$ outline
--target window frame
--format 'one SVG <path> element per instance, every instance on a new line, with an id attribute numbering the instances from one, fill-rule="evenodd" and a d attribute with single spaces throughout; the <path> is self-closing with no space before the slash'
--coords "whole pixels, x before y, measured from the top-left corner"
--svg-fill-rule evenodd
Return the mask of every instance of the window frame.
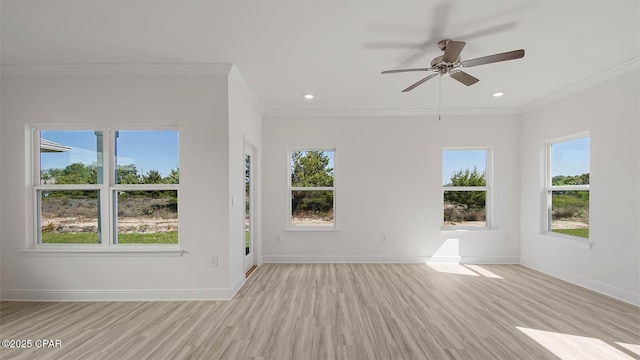
<path id="1" fill-rule="evenodd" d="M 493 146 L 467 146 L 465 147 L 443 147 L 441 154 L 442 163 L 441 164 L 441 171 L 444 172 L 444 163 L 443 156 L 445 151 L 485 151 L 485 186 L 446 186 L 442 183 L 441 200 L 441 211 L 440 213 L 442 217 L 441 228 L 444 231 L 455 231 L 460 230 L 465 231 L 469 231 L 473 230 L 478 231 L 491 230 L 493 227 L 493 203 L 492 199 L 493 177 Z M 485 226 L 466 226 L 446 225 L 444 218 L 444 195 L 446 191 L 481 191 L 486 192 L 485 199 Z"/>
<path id="2" fill-rule="evenodd" d="M 337 225 L 336 176 L 336 147 L 297 147 L 287 149 L 287 217 L 288 215 L 286 230 L 289 231 L 338 231 Z M 291 167 L 292 154 L 295 152 L 333 152 L 333 187 L 296 187 L 292 186 L 291 181 L 292 176 Z M 292 195 L 294 191 L 333 191 L 333 225 L 329 226 L 316 226 L 294 225 L 293 222 Z"/>
<path id="3" fill-rule="evenodd" d="M 590 130 L 558 138 L 545 142 L 545 214 L 543 224 L 544 228 L 543 233 L 547 235 L 569 239 L 585 243 L 589 243 L 589 238 L 555 232 L 552 231 L 552 196 L 554 191 L 588 191 L 590 196 L 590 184 L 584 185 L 552 185 L 552 146 L 557 144 L 591 137 Z M 591 161 L 591 146 L 589 149 L 589 164 Z M 589 208 L 591 203 L 589 198 Z M 589 165 L 589 174 L 591 170 Z"/>
<path id="4" fill-rule="evenodd" d="M 95 251 L 102 252 L 129 250 L 134 252 L 143 251 L 174 251 L 180 249 L 179 223 L 178 227 L 178 244 L 117 244 L 117 223 L 116 202 L 115 198 L 118 191 L 135 191 L 174 190 L 179 193 L 179 184 L 116 184 L 115 166 L 116 162 L 115 146 L 116 142 L 116 132 L 121 131 L 175 131 L 179 134 L 178 126 L 166 125 L 125 126 L 118 125 L 108 126 L 95 126 L 46 124 L 29 126 L 31 133 L 31 176 L 32 230 L 32 248 L 43 250 L 78 250 L 91 252 Z M 41 184 L 40 140 L 42 131 L 102 131 L 102 183 L 92 184 Z M 99 221 L 98 232 L 99 244 L 41 243 L 41 228 L 40 201 L 39 192 L 49 190 L 91 190 L 98 191 L 99 207 Z M 178 194 L 178 209 L 180 199 Z M 178 147 L 178 159 L 180 157 Z"/>

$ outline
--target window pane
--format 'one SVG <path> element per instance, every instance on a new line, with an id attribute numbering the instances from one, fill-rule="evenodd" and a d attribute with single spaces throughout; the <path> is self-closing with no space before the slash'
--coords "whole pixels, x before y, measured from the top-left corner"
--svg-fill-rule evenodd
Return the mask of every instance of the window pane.
<path id="1" fill-rule="evenodd" d="M 444 226 L 461 226 L 486 227 L 486 191 L 444 191 Z"/>
<path id="2" fill-rule="evenodd" d="M 582 185 L 589 184 L 590 160 L 590 137 L 578 139 L 559 143 L 551 145 L 551 167 L 552 185 Z"/>
<path id="3" fill-rule="evenodd" d="M 291 167 L 291 187 L 333 187 L 334 181 L 334 151 L 297 151 L 291 153 L 290 165 Z"/>
<path id="4" fill-rule="evenodd" d="M 115 191 L 115 201 L 117 244 L 178 244 L 178 195 L 177 190 L 141 190 L 139 191 Z"/>
<path id="5" fill-rule="evenodd" d="M 72 131 L 42 130 L 40 134 L 40 184 L 91 184 L 102 183 L 102 153 L 103 137 L 101 131 Z"/>
<path id="6" fill-rule="evenodd" d="M 245 214 L 244 221 L 245 243 L 245 255 L 249 255 L 251 252 L 251 193 L 251 156 L 245 153 Z"/>
<path id="7" fill-rule="evenodd" d="M 311 191 L 292 191 L 292 224 L 295 226 L 334 226 L 334 193 L 330 190 L 313 190 Z"/>
<path id="8" fill-rule="evenodd" d="M 442 184 L 445 186 L 486 186 L 486 159 L 487 155 L 486 150 L 445 150 L 443 153 L 443 173 Z"/>
<path id="9" fill-rule="evenodd" d="M 179 184 L 179 166 L 178 131 L 172 130 L 151 131 L 122 130 L 116 131 L 115 164 L 115 176 L 117 184 Z"/>
<path id="10" fill-rule="evenodd" d="M 40 242 L 44 244 L 54 243 L 77 244 L 96 244 L 100 243 L 99 233 L 100 225 L 99 202 L 99 191 L 87 191 L 53 190 L 51 191 L 38 191 L 39 207 Z"/>
<path id="11" fill-rule="evenodd" d="M 589 191 L 552 191 L 552 216 L 551 231 L 570 235 L 589 238 Z"/>

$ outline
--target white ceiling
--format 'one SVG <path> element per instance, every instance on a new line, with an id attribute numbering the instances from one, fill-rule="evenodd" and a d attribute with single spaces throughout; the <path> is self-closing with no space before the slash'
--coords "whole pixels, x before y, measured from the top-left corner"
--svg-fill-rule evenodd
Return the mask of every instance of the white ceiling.
<path id="1" fill-rule="evenodd" d="M 481 81 L 469 88 L 449 78 L 442 78 L 442 108 L 456 110 L 517 109 L 624 64 L 637 64 L 640 53 L 640 9 L 638 0 L 562 1 L 519 0 L 431 1 L 386 0 L 358 1 L 301 0 L 277 1 L 187 1 L 1 1 L 1 64 L 185 63 L 234 63 L 268 112 L 341 111 L 432 111 L 438 108 L 439 78 L 433 79 L 408 94 L 400 91 L 427 74 L 421 73 L 379 75 L 382 70 L 406 67 L 423 67 L 441 53 L 436 44 L 441 39 L 448 38 L 468 42 L 462 53 L 463 60 L 522 48 L 527 52 L 523 59 L 466 69 Z M 305 101 L 301 95 L 310 92 L 317 96 L 313 101 Z M 506 92 L 502 98 L 493 98 L 491 94 L 497 91 Z"/>

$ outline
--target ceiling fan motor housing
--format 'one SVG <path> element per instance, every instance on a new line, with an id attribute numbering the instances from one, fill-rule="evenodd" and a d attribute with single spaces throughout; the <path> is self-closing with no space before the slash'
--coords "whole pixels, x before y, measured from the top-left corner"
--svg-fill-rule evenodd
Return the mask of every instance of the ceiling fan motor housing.
<path id="1" fill-rule="evenodd" d="M 438 56 L 431 61 L 431 67 L 437 69 L 438 72 L 442 75 L 449 73 L 450 71 L 451 70 L 455 68 L 460 66 L 461 59 L 459 56 L 458 58 L 455 62 L 447 63 L 448 62 L 443 62 L 443 57 L 445 56 Z"/>

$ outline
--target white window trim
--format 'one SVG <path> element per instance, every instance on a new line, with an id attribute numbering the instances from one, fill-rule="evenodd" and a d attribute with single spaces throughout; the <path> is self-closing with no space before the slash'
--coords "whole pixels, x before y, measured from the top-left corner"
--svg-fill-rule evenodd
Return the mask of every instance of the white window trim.
<path id="1" fill-rule="evenodd" d="M 121 130 L 142 130 L 151 131 L 172 130 L 179 131 L 178 126 L 166 125 L 159 125 L 89 126 L 65 124 L 57 125 L 46 124 L 28 126 L 31 140 L 30 148 L 31 156 L 31 189 L 29 201 L 32 205 L 32 211 L 27 224 L 31 229 L 32 239 L 26 250 L 21 250 L 27 253 L 58 254 L 73 253 L 98 254 L 129 254 L 182 255 L 180 239 L 177 244 L 114 244 L 114 229 L 117 215 L 114 210 L 115 203 L 113 198 L 117 190 L 174 190 L 179 191 L 179 184 L 115 184 L 115 173 L 112 169 L 115 162 L 115 152 L 111 150 L 115 144 L 115 132 Z M 103 184 L 40 184 L 40 131 L 103 131 L 102 153 Z M 99 191 L 100 201 L 100 244 L 40 244 L 39 201 L 38 192 L 45 190 L 94 190 Z"/>
<path id="2" fill-rule="evenodd" d="M 301 147 L 297 148 L 291 148 L 287 149 L 287 220 L 286 231 L 303 232 L 327 232 L 338 231 L 337 224 L 337 197 L 336 186 L 337 182 L 335 170 L 337 166 L 336 153 L 336 147 Z M 298 151 L 307 152 L 314 151 L 333 152 L 333 187 L 295 187 L 291 186 L 291 154 Z M 328 191 L 333 191 L 333 226 L 294 226 L 292 220 L 292 191 L 317 191 L 319 190 Z"/>
<path id="3" fill-rule="evenodd" d="M 587 238 L 554 232 L 551 230 L 552 224 L 552 191 L 590 191 L 590 185 L 552 185 L 552 176 L 551 172 L 552 164 L 552 154 L 551 147 L 556 144 L 591 137 L 590 131 L 585 131 L 579 133 L 550 140 L 544 143 L 545 147 L 545 212 L 543 224 L 543 234 L 564 240 L 565 243 L 586 249 L 591 249 L 593 243 Z"/>
<path id="4" fill-rule="evenodd" d="M 441 227 L 441 231 L 445 232 L 456 231 L 482 231 L 495 230 L 493 226 L 493 201 L 492 197 L 493 173 L 493 146 L 477 146 L 472 147 L 443 147 L 442 152 L 447 151 L 477 151 L 481 150 L 486 152 L 485 163 L 485 176 L 486 186 L 459 187 L 453 186 L 442 186 L 441 197 L 440 203 L 444 205 L 444 191 L 486 191 L 485 215 L 486 221 L 486 225 L 481 227 L 467 226 L 453 226 L 444 224 L 444 217 L 442 220 Z M 441 169 L 442 169 L 444 164 L 442 164 Z"/>

